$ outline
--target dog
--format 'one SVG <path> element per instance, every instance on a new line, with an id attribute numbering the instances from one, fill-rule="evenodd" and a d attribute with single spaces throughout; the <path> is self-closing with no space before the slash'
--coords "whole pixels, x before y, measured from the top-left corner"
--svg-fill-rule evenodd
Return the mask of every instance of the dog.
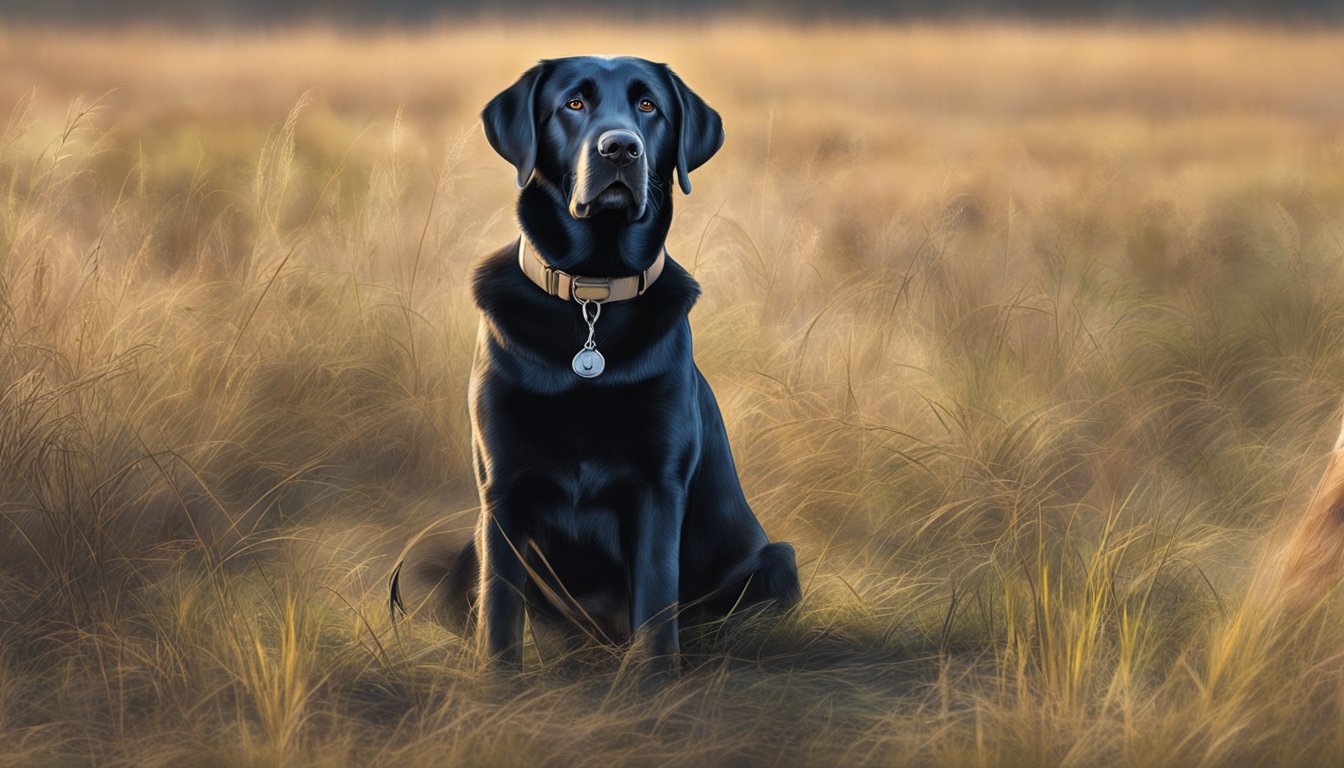
<path id="1" fill-rule="evenodd" d="M 752 605 L 787 610 L 801 599 L 794 548 L 785 542 L 770 542 L 744 497 L 716 399 L 693 359 L 688 315 L 700 292 L 699 284 L 664 250 L 673 210 L 670 191 L 674 172 L 683 193 L 691 192 L 689 174 L 716 154 L 725 139 L 721 118 L 668 67 L 637 58 L 575 57 L 541 61 L 488 103 L 482 114 L 487 140 L 517 170 L 519 238 L 475 265 L 471 291 L 482 318 L 469 390 L 474 462 L 481 506 L 474 536 L 455 555 L 425 566 L 442 580 L 437 616 L 462 632 L 475 631 L 483 659 L 491 666 L 521 668 L 525 618 L 582 636 L 632 644 L 651 659 L 677 660 L 681 615 L 718 616 Z M 393 578 L 393 602 L 399 606 L 398 571 Z"/>

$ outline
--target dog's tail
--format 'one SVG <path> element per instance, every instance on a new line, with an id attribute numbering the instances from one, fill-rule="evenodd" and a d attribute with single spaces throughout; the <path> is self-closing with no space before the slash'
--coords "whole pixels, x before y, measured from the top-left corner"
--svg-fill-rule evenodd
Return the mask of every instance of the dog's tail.
<path id="1" fill-rule="evenodd" d="M 1342 430 L 1325 471 L 1315 490 L 1307 508 L 1283 551 L 1280 593 L 1285 605 L 1300 609 L 1309 607 L 1324 597 L 1339 581 L 1344 571 L 1344 430 Z"/>
<path id="2" fill-rule="evenodd" d="M 472 634 L 477 575 L 479 567 L 474 541 L 468 540 L 463 544 L 455 543 L 450 545 L 439 542 L 423 542 L 398 561 L 388 580 L 388 608 L 390 621 L 395 624 L 400 618 L 412 613 L 424 613 L 450 630 L 464 637 Z M 412 608 L 408 610 L 403 591 L 409 591 Z"/>
<path id="3" fill-rule="evenodd" d="M 472 623 L 479 566 L 471 529 L 461 525 L 465 512 L 445 516 L 424 527 L 407 541 L 395 560 L 395 565 L 387 578 L 387 608 L 390 622 L 394 625 L 403 617 L 418 615 L 434 619 L 455 633 L 466 636 L 473 632 Z"/>
<path id="4" fill-rule="evenodd" d="M 400 576 L 402 567 L 405 559 L 398 561 L 389 577 L 389 600 L 388 604 L 389 620 L 393 625 L 399 618 L 405 616 L 407 612 L 400 592 Z"/>

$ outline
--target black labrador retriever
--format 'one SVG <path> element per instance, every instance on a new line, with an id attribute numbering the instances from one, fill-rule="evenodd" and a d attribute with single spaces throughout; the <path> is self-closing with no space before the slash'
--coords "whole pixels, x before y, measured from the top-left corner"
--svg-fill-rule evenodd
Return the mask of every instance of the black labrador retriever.
<path id="1" fill-rule="evenodd" d="M 716 400 L 693 360 L 688 316 L 700 286 L 663 248 L 672 217 L 671 181 L 675 170 L 683 192 L 690 193 L 689 173 L 716 153 L 724 139 L 721 118 L 666 66 L 635 58 L 578 57 L 541 61 L 489 103 L 482 114 L 488 141 L 518 169 L 520 238 L 477 264 L 471 289 L 483 317 L 469 392 L 475 466 L 481 504 L 475 537 L 453 557 L 421 567 L 440 574 L 439 616 L 462 631 L 474 623 L 485 660 L 506 666 L 521 666 L 525 610 L 533 621 L 612 641 L 633 640 L 642 652 L 668 661 L 679 653 L 679 614 L 722 615 L 735 608 L 765 604 L 787 609 L 801 599 L 794 550 L 788 543 L 770 543 L 743 495 Z M 396 573 L 392 599 L 400 607 Z"/>

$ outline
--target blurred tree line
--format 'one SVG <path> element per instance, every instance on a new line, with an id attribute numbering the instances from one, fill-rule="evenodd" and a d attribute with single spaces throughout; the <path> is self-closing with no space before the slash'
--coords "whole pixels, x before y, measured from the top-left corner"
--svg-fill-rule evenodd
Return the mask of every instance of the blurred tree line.
<path id="1" fill-rule="evenodd" d="M 540 15 L 572 11 L 615 15 L 617 19 L 662 18 L 697 15 L 712 11 L 740 13 L 787 18 L 939 18 L 971 16 L 1074 20 L 1101 18 L 1151 20 L 1210 18 L 1291 21 L 1344 20 L 1344 0 L 582 0 L 542 4 L 517 0 L 225 0 L 0 0 L 0 18 L 48 20 L 70 23 L 97 23 L 152 20 L 225 25 L 322 20 L 337 24 L 418 23 L 461 16 Z"/>

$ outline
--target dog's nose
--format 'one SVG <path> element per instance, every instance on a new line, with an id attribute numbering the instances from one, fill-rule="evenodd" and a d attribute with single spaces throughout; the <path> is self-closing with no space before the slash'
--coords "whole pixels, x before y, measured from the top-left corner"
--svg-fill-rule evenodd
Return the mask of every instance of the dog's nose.
<path id="1" fill-rule="evenodd" d="M 633 131 L 621 129 L 607 131 L 600 135 L 597 142 L 598 153 L 603 157 L 619 167 L 627 165 L 639 158 L 643 152 L 642 140 Z"/>

